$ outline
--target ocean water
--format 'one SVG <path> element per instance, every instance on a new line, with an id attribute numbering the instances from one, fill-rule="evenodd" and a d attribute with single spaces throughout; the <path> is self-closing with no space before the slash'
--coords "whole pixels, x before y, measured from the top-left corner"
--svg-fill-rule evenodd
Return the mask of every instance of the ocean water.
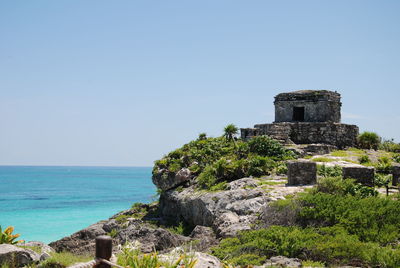
<path id="1" fill-rule="evenodd" d="M 20 238 L 29 241 L 36 240 L 48 243 L 69 235 L 98 221 L 105 219 L 122 210 L 129 209 L 134 202 L 148 202 L 155 198 L 156 189 L 151 180 L 151 167 L 65 167 L 13 166 L 0 166 L 0 225 L 4 228 L 10 225 L 15 226 L 15 233 L 21 234 Z"/>

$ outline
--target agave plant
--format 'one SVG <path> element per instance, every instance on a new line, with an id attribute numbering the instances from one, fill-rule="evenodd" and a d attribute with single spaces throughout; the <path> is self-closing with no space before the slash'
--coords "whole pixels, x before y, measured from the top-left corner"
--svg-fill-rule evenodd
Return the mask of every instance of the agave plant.
<path id="1" fill-rule="evenodd" d="M 15 241 L 20 235 L 18 234 L 12 234 L 13 230 L 14 232 L 14 227 L 11 226 L 7 227 L 3 232 L 1 227 L 0 225 L 0 244 L 14 244 L 12 245 L 19 243 L 24 242 L 23 240 Z"/>

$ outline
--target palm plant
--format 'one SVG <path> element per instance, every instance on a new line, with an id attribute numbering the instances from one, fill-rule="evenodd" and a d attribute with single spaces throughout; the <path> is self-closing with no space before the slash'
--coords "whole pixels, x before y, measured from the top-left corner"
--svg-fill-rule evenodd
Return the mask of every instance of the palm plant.
<path id="1" fill-rule="evenodd" d="M 14 227 L 11 226 L 7 227 L 3 232 L 1 227 L 0 225 L 0 244 L 16 244 L 24 241 L 22 240 L 16 241 L 14 240 L 20 236 L 21 235 L 17 234 L 13 235 L 12 232 L 14 231 Z"/>
<path id="2" fill-rule="evenodd" d="M 230 141 L 234 139 L 234 138 L 238 133 L 239 129 L 234 124 L 231 124 L 227 125 L 224 129 L 224 135 L 226 139 Z"/>

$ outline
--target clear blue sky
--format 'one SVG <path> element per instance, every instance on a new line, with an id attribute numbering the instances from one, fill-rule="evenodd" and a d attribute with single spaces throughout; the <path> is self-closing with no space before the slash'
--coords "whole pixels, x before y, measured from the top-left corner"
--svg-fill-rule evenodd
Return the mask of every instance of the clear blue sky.
<path id="1" fill-rule="evenodd" d="M 203 0 L 199 1 L 114 1 L 46 0 L 28 1 L 2 0 L 0 4 L 0 164 L 35 165 L 108 165 L 149 166 L 164 154 L 195 138 L 202 132 L 215 136 L 220 135 L 224 126 L 231 122 L 240 127 L 250 127 L 257 123 L 268 123 L 274 120 L 273 97 L 278 93 L 301 89 L 332 89 L 342 93 L 342 122 L 357 124 L 361 130 L 375 131 L 382 136 L 400 141 L 400 1 L 369 1 L 365 0 L 323 1 L 266 1 Z"/>

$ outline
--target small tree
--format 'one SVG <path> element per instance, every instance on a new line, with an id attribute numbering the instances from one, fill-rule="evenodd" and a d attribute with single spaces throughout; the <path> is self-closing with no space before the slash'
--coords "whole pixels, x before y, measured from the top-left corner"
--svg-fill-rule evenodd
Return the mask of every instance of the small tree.
<path id="1" fill-rule="evenodd" d="M 373 132 L 368 132 L 366 131 L 364 132 L 358 136 L 358 144 L 360 148 L 365 149 L 372 149 L 377 150 L 381 141 L 381 138 L 377 134 Z"/>
<path id="2" fill-rule="evenodd" d="M 227 140 L 233 140 L 236 135 L 237 135 L 239 130 L 238 127 L 237 128 L 234 124 L 231 124 L 227 125 L 224 129 L 224 135 Z"/>
<path id="3" fill-rule="evenodd" d="M 205 133 L 200 133 L 198 139 L 199 140 L 206 140 L 207 138 L 207 134 Z"/>

